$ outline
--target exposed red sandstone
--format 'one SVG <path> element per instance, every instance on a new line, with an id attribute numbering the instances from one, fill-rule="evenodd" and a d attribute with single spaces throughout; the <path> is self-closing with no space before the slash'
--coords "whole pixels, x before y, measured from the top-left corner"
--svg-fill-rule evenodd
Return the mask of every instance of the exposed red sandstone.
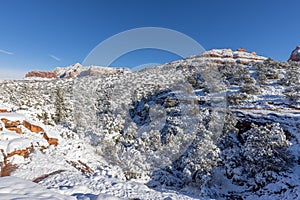
<path id="1" fill-rule="evenodd" d="M 4 124 L 4 126 L 7 130 L 14 131 L 17 133 L 20 133 L 18 134 L 22 133 L 22 131 L 20 127 L 19 126 L 21 125 L 20 121 L 11 121 L 7 119 L 3 118 L 1 120 Z"/>
<path id="2" fill-rule="evenodd" d="M 45 132 L 43 135 L 43 138 L 47 140 L 48 144 L 51 145 L 57 146 L 58 144 L 58 139 L 54 138 L 49 138 L 47 134 Z"/>
<path id="3" fill-rule="evenodd" d="M 26 78 L 31 77 L 47 78 L 57 78 L 57 75 L 55 73 L 51 72 L 38 71 L 34 70 L 35 71 L 28 72 L 25 76 Z"/>
<path id="4" fill-rule="evenodd" d="M 32 124 L 26 121 L 23 121 L 22 125 L 26 128 L 32 132 L 37 133 L 44 132 L 43 128 L 40 127 Z"/>

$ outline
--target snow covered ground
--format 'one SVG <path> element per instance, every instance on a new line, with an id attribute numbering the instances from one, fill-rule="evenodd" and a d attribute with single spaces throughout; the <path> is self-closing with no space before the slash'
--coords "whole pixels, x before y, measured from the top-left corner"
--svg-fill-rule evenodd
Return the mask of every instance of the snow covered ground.
<path id="1" fill-rule="evenodd" d="M 44 131 L 50 135 L 58 138 L 59 143 L 57 147 L 50 145 L 49 147 L 40 134 L 31 132 L 23 127 L 23 134 L 19 134 L 5 129 L 1 132 L 0 145 L 0 149 L 3 149 L 5 154 L 11 153 L 12 151 L 25 149 L 33 145 L 34 149 L 27 159 L 18 154 L 8 158 L 9 163 L 19 165 L 11 174 L 11 176 L 0 178 L 0 199 L 73 199 L 132 199 L 136 198 L 145 199 L 198 199 L 189 197 L 174 191 L 163 190 L 159 191 L 148 188 L 143 181 L 136 180 L 128 181 L 124 180 L 122 173 L 117 167 L 111 166 L 95 152 L 94 146 L 92 147 L 83 139 L 66 128 L 59 126 L 54 127 L 43 125 Z M 0 119 L 5 118 L 15 121 L 21 121 L 27 119 L 26 114 L 16 113 L 0 113 Z"/>
<path id="2" fill-rule="evenodd" d="M 0 199 L 193 199 L 300 199 L 300 135 L 300 124 L 299 97 L 297 87 L 299 83 L 299 68 L 294 69 L 286 63 L 279 63 L 268 61 L 262 64 L 266 58 L 247 53 L 240 53 L 229 50 L 214 50 L 201 56 L 197 56 L 133 73 L 121 73 L 92 77 L 44 80 L 36 79 L 0 82 L 0 149 L 1 175 L 11 175 L 0 178 Z M 221 72 L 216 75 L 214 70 L 209 70 L 207 74 L 198 74 L 208 66 Z M 217 76 L 220 80 L 212 81 Z"/>

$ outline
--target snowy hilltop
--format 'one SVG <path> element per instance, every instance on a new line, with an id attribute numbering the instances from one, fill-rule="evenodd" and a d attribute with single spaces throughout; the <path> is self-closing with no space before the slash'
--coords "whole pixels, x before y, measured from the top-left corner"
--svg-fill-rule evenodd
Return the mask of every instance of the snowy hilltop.
<path id="1" fill-rule="evenodd" d="M 300 199 L 300 193 L 300 64 L 294 50 L 288 62 L 278 62 L 241 48 L 235 51 L 230 49 L 214 49 L 195 56 L 134 72 L 127 69 L 75 65 L 65 68 L 57 68 L 49 72 L 34 71 L 28 73 L 25 80 L 8 80 L 0 82 L 0 150 L 1 176 L 6 176 L 0 179 L 0 195 L 6 199 L 21 198 L 44 199 Z"/>

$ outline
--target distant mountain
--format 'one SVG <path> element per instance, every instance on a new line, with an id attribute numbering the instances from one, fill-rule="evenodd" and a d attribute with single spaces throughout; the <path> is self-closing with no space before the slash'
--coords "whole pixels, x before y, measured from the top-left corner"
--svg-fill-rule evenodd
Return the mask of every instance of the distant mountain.
<path id="1" fill-rule="evenodd" d="M 120 72 L 128 72 L 131 70 L 124 68 L 115 68 L 96 66 L 82 66 L 81 64 L 77 63 L 76 64 L 66 67 L 58 67 L 51 71 L 39 71 L 35 70 L 27 73 L 25 76 L 27 78 L 69 78 L 85 76 L 95 76 L 105 74 L 112 74 Z"/>

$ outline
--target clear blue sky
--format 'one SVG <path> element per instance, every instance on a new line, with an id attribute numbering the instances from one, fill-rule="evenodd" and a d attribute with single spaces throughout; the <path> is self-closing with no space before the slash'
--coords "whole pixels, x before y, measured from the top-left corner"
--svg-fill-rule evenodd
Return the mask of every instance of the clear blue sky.
<path id="1" fill-rule="evenodd" d="M 0 0 L 0 74 L 5 74 L 12 70 L 18 71 L 19 73 L 33 69 L 48 70 L 58 66 L 66 66 L 78 62 L 82 62 L 89 52 L 102 41 L 115 34 L 129 29 L 141 27 L 162 27 L 172 29 L 183 33 L 191 37 L 201 44 L 205 49 L 218 48 L 230 48 L 235 49 L 242 47 L 250 51 L 255 51 L 259 54 L 279 60 L 287 60 L 291 51 L 300 43 L 300 19 L 299 15 L 300 1 L 296 0 L 214 0 L 93 0 Z M 140 52 L 134 52 L 120 58 L 115 64 L 128 67 L 145 63 L 161 63 L 176 59 L 176 56 L 169 53 L 152 50 Z"/>

